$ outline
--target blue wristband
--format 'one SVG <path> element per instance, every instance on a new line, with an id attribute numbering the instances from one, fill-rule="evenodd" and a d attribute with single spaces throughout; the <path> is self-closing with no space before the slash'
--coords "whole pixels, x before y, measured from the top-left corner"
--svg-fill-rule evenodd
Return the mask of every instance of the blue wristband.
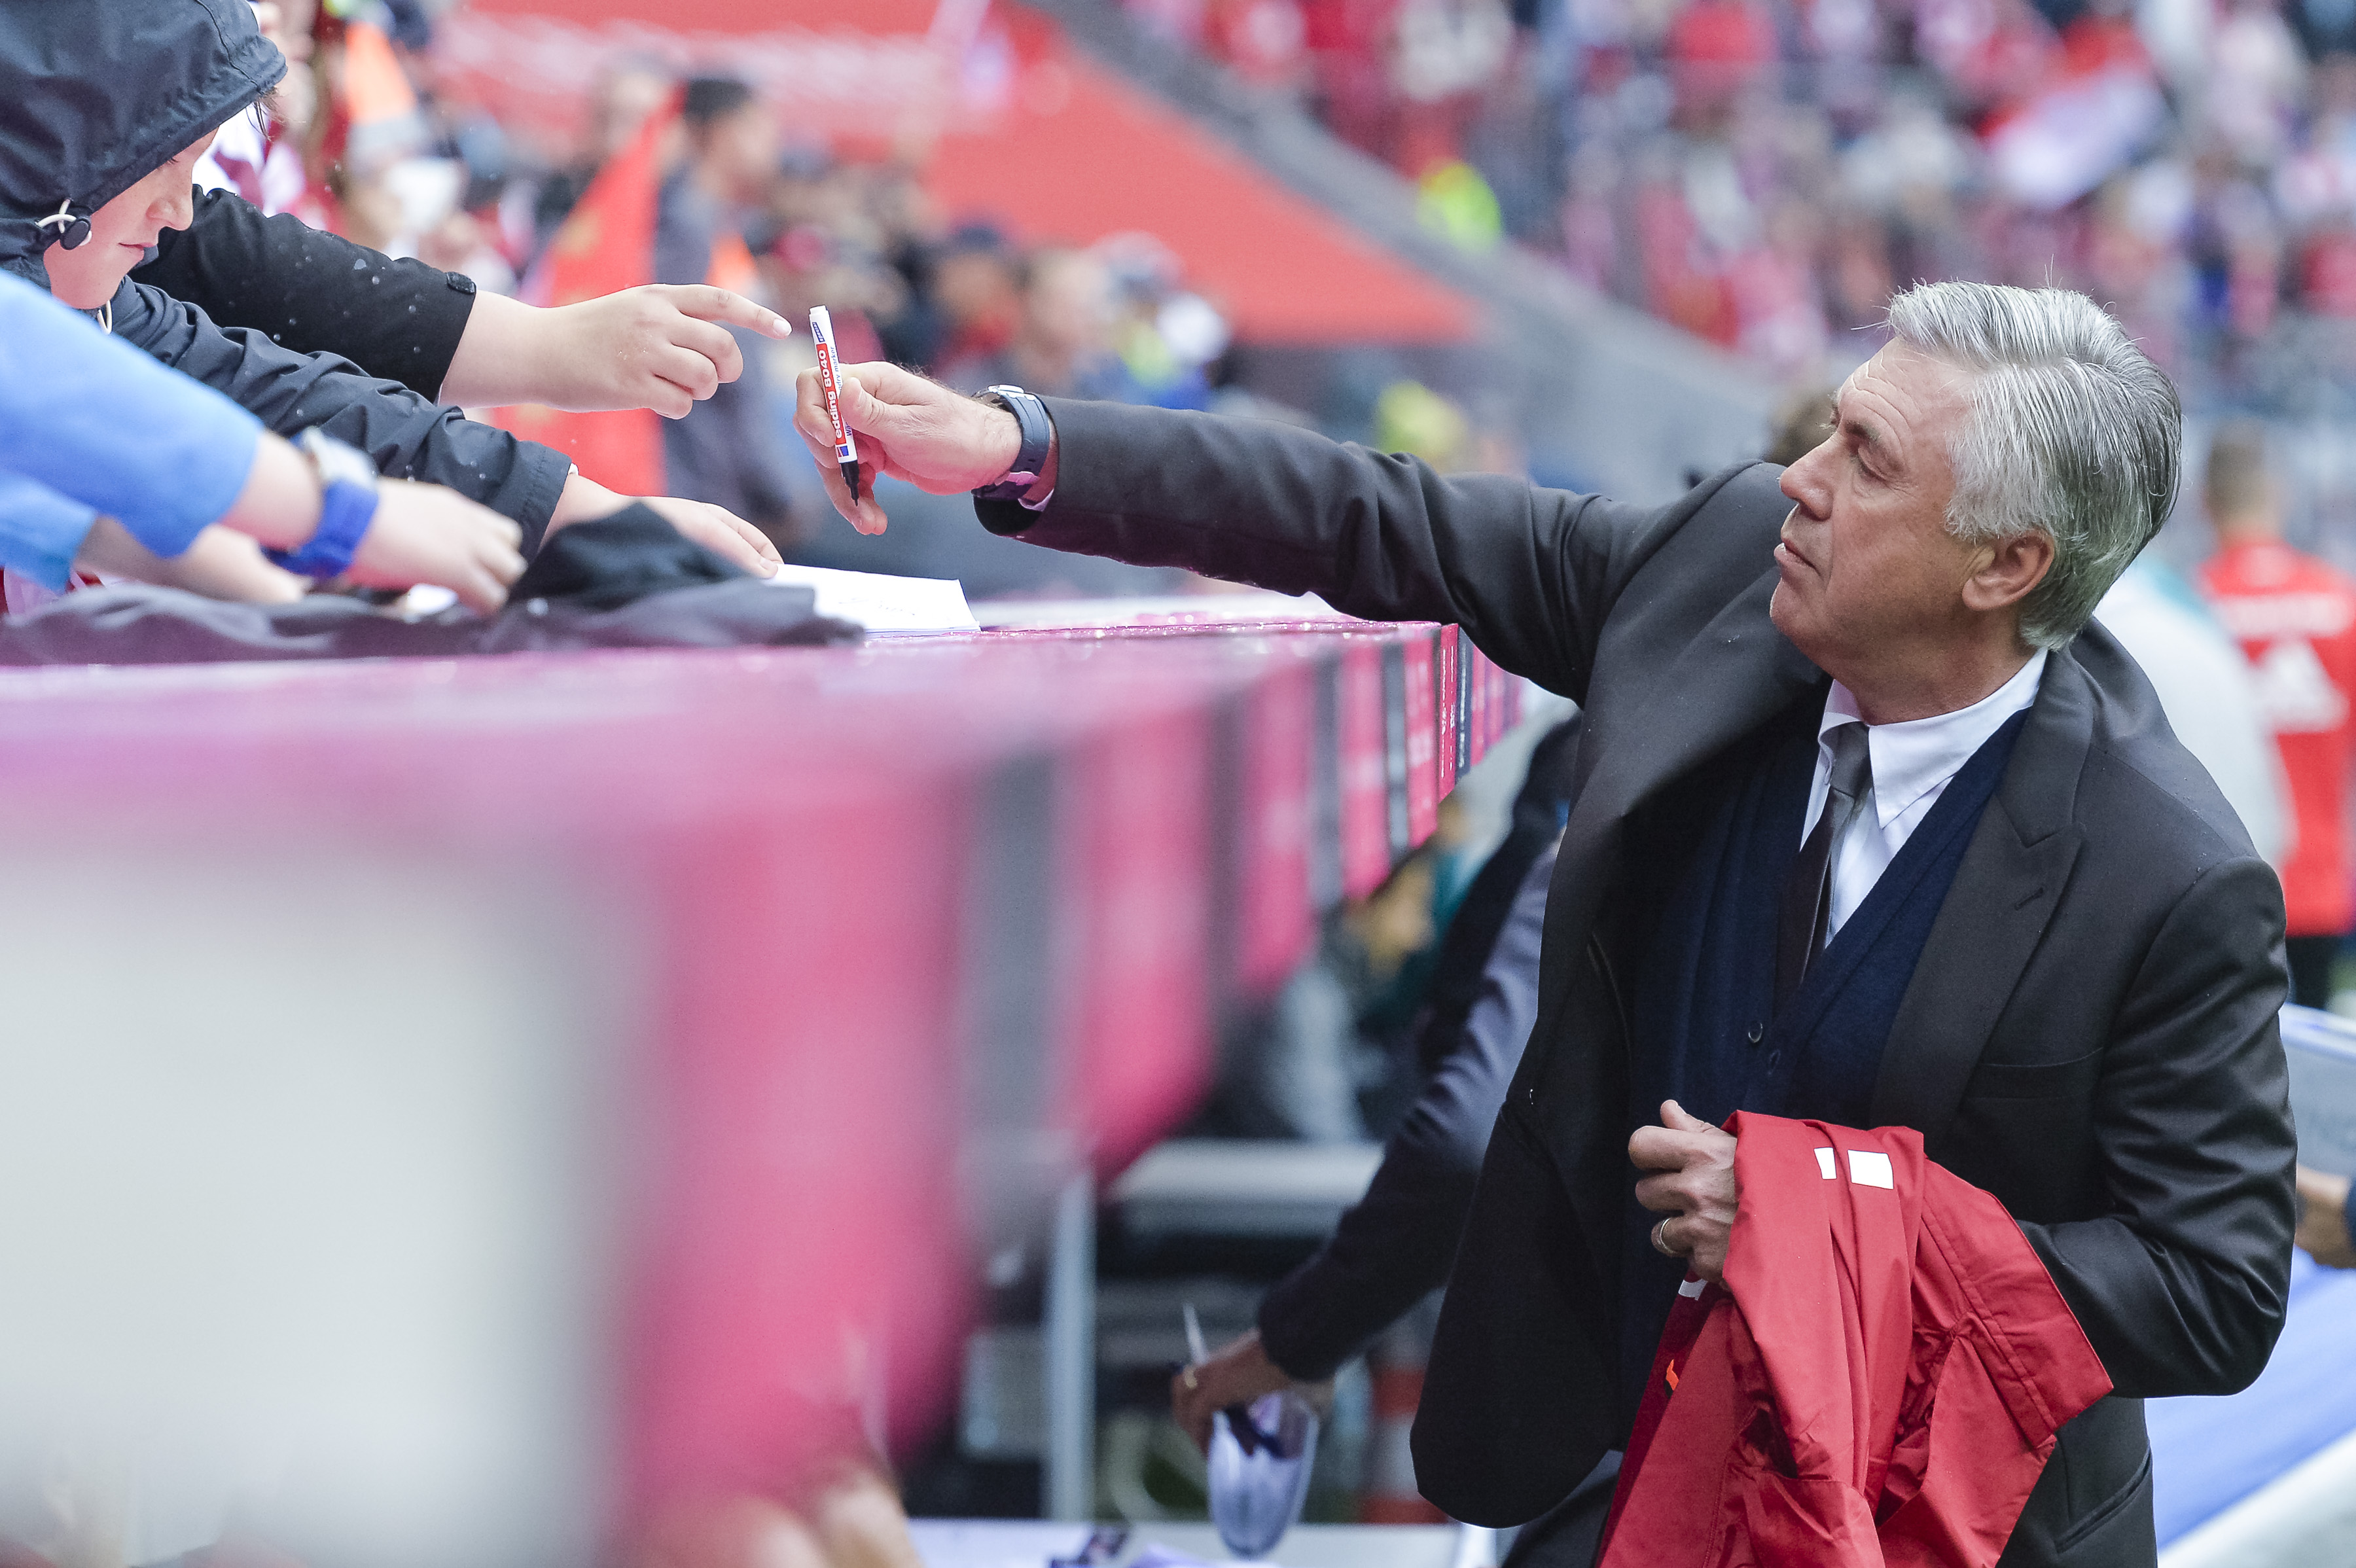
<path id="1" fill-rule="evenodd" d="M 267 558 L 290 572 L 316 580 L 328 580 L 344 575 L 371 523 L 378 503 L 375 467 L 365 455 L 314 428 L 297 436 L 296 445 L 313 463 L 322 484 L 321 513 L 313 536 L 295 551 L 265 550 Z"/>
<path id="2" fill-rule="evenodd" d="M 372 488 L 339 479 L 325 487 L 319 522 L 313 537 L 294 552 L 266 550 L 267 558 L 292 573 L 316 580 L 328 580 L 344 575 L 370 525 L 378 502 L 378 492 Z"/>

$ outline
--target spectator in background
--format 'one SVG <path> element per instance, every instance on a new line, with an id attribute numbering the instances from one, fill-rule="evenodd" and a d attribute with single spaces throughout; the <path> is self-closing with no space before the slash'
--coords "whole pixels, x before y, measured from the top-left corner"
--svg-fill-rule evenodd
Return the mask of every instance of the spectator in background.
<path id="1" fill-rule="evenodd" d="M 254 7 L 258 26 L 286 59 L 288 70 L 272 94 L 266 111 L 260 106 L 224 125 L 195 172 L 194 183 L 203 189 L 230 189 L 267 215 L 301 209 L 306 221 L 316 221 L 320 214 L 317 201 L 308 199 L 312 181 L 303 151 L 317 105 L 317 90 L 309 67 L 316 0 L 266 0 Z"/>
<path id="2" fill-rule="evenodd" d="M 589 113 L 589 132 L 579 158 L 541 180 L 532 201 L 533 256 L 552 241 L 602 166 L 635 136 L 647 117 L 663 105 L 676 87 L 671 73 L 653 61 L 626 58 L 608 69 L 597 81 Z"/>
<path id="3" fill-rule="evenodd" d="M 1110 345 L 1115 311 L 1109 278 L 1104 264 L 1087 251 L 1047 246 L 1033 252 L 1023 268 L 1018 331 L 1001 353 L 973 367 L 948 383 L 971 392 L 990 385 L 1013 383 L 1042 395 L 1135 402 L 1134 388 Z"/>
<path id="4" fill-rule="evenodd" d="M 757 272 L 744 237 L 745 215 L 765 206 L 779 169 L 778 130 L 772 112 L 743 81 L 708 76 L 686 83 L 680 113 L 688 150 L 661 189 L 658 209 L 656 280 L 665 284 L 708 284 L 743 294 L 756 293 Z M 744 358 L 744 373 L 683 417 L 665 423 L 664 442 L 669 488 L 680 497 L 721 505 L 782 542 L 797 536 L 789 458 L 756 337 L 733 328 Z"/>
<path id="5" fill-rule="evenodd" d="M 974 379 L 988 363 L 1007 352 L 1021 325 L 1023 300 L 1020 263 L 1005 236 L 992 225 L 977 221 L 959 227 L 924 258 L 924 294 L 929 314 L 926 338 L 909 345 L 908 360 L 930 364 L 950 384 L 987 384 Z"/>
<path id="6" fill-rule="evenodd" d="M 2201 585 L 2251 664 L 2262 713 L 2280 752 L 2294 806 L 2294 842 L 2279 865 L 2286 908 L 2287 950 L 2296 1003 L 2320 1008 L 2331 1001 L 2333 961 L 2351 923 L 2351 892 L 2345 819 L 2350 781 L 2351 695 L 2356 693 L 2356 585 L 2319 560 L 2291 549 L 2282 538 L 2279 489 L 2268 466 L 2265 431 L 2254 423 L 2235 422 L 2219 430 L 2210 448 L 2203 492 L 2221 549 L 2201 570 Z"/>
<path id="7" fill-rule="evenodd" d="M 2191 585 L 2148 550 L 2127 568 L 2097 607 L 2096 618 L 2134 657 L 2158 695 L 2172 731 L 2207 770 L 2239 816 L 2259 854 L 2280 870 L 2294 841 L 2287 781 L 2250 670 L 2237 647 Z"/>
<path id="8" fill-rule="evenodd" d="M 1108 269 L 1116 319 L 1109 337 L 1130 384 L 1130 400 L 1165 408 L 1205 409 L 1210 404 L 1210 369 L 1228 346 L 1228 328 L 1217 310 L 1200 295 L 1182 288 L 1183 264 L 1171 249 L 1151 234 L 1130 232 L 1109 236 L 1091 249 Z"/>
<path id="9" fill-rule="evenodd" d="M 2215 387 L 2243 399 L 2352 378 L 2356 334 L 2313 331 L 2356 317 L 2356 5 L 2320 0 L 1520 0 L 1505 8 L 1476 0 L 1123 0 L 1141 22 L 1261 81 L 1315 81 L 1310 102 L 1333 131 L 1422 182 L 1441 172 L 1454 188 L 1508 198 L 1506 231 L 1556 258 L 1572 274 L 1788 377 L 1841 369 L 1873 350 L 1885 302 L 1906 281 L 1957 277 L 2082 286 L 2110 306 L 2147 350 L 2201 397 Z M 1228 20 L 1247 16 L 1294 64 L 1269 71 Z"/>

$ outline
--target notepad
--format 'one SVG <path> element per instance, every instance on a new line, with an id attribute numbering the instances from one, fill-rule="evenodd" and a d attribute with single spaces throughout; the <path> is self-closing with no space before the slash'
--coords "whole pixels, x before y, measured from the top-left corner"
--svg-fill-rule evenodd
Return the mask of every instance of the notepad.
<path id="1" fill-rule="evenodd" d="M 858 624 L 871 633 L 892 634 L 972 631 L 980 629 L 958 580 L 909 577 L 786 564 L 769 582 L 812 588 L 816 596 L 816 610 L 820 615 Z"/>

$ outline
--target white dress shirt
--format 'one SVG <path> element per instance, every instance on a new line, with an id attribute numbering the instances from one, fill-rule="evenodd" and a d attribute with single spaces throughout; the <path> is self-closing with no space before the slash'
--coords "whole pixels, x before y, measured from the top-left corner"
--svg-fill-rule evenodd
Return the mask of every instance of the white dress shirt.
<path id="1" fill-rule="evenodd" d="M 2013 677 L 1988 696 L 1965 708 L 1922 719 L 1868 726 L 1872 780 L 1866 808 L 1853 821 L 1833 855 L 1826 940 L 1838 931 L 1865 898 L 1963 765 L 2005 722 L 2034 702 L 2048 658 L 2040 649 Z M 1839 725 L 1861 721 L 1853 693 L 1837 680 L 1831 687 L 1820 723 L 1818 753 L 1801 836 L 1803 844 L 1821 814 L 1827 795 L 1833 752 L 1828 736 Z"/>

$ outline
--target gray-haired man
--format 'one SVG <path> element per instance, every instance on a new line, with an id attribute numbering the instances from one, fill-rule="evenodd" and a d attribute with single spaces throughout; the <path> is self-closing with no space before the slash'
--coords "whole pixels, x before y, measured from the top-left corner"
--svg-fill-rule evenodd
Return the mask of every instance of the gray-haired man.
<path id="1" fill-rule="evenodd" d="M 2077 294 L 1943 283 L 1892 301 L 1893 341 L 1845 384 L 1826 441 L 1790 467 L 1737 467 L 1655 511 L 1483 476 L 1452 477 L 1274 425 L 1074 403 L 991 408 L 882 366 L 854 368 L 844 410 L 884 469 L 938 492 L 1025 477 L 977 500 L 985 525 L 1036 542 L 1322 595 L 1362 617 L 1457 621 L 1492 658 L 1581 702 L 1588 725 L 1547 912 L 1538 1022 L 1494 1136 L 1451 1283 L 1415 1435 L 1419 1485 L 1453 1516 L 1499 1526 L 1532 1519 L 1560 1498 L 1627 1433 L 1658 1328 L 1684 1267 L 1718 1270 L 1734 1208 L 1730 1139 L 1713 1125 L 1735 1108 L 1922 1131 L 1931 1157 L 2002 1200 L 2050 1270 L 2117 1391 L 2069 1424 L 2005 1552 L 2005 1563 L 2150 1563 L 2156 1557 L 2142 1398 L 2235 1391 L 2262 1369 L 2282 1318 L 2289 1265 L 2294 1157 L 2276 1013 L 2285 995 L 2280 888 L 2205 773 L 2170 736 L 2150 686 L 2090 614 L 2106 586 L 2163 522 L 2175 493 L 2179 413 L 2172 387 L 2095 306 Z M 824 419 L 806 378 L 799 420 L 831 471 Z M 871 497 L 854 521 L 883 526 Z"/>

